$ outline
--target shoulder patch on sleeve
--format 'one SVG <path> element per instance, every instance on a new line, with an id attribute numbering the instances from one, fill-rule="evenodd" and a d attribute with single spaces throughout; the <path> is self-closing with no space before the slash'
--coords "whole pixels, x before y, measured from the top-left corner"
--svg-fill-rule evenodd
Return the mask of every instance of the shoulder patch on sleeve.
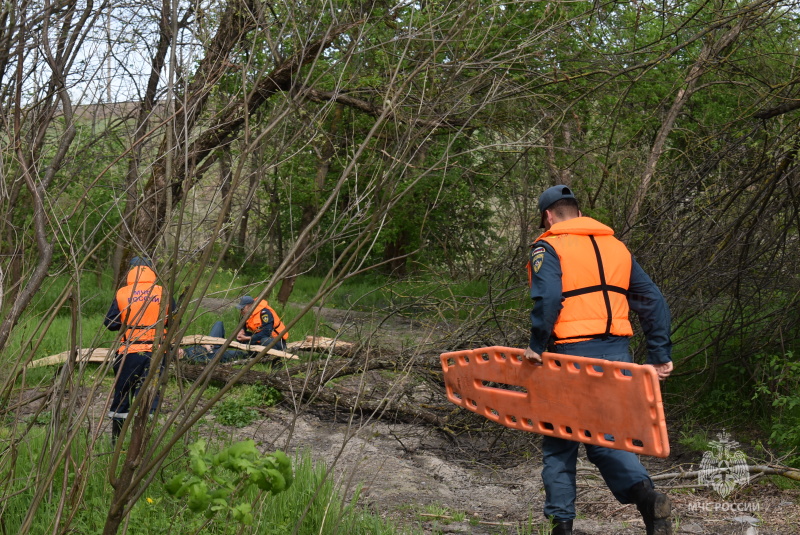
<path id="1" fill-rule="evenodd" d="M 538 273 L 543 263 L 545 254 L 545 248 L 542 246 L 538 246 L 531 249 L 530 263 L 534 273 Z"/>

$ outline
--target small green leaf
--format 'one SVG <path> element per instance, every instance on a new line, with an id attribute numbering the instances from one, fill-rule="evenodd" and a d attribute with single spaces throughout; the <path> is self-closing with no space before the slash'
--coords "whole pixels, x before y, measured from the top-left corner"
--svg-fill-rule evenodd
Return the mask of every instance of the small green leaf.
<path id="1" fill-rule="evenodd" d="M 241 503 L 231 509 L 232 515 L 235 520 L 245 525 L 252 525 L 253 521 L 253 516 L 251 513 L 251 505 L 248 503 Z"/>
<path id="2" fill-rule="evenodd" d="M 169 494 L 174 495 L 172 496 L 177 496 L 183 485 L 183 475 L 175 475 L 165 486 L 165 488 Z"/>
<path id="3" fill-rule="evenodd" d="M 203 459 L 199 457 L 193 457 L 191 461 L 191 469 L 194 474 L 198 476 L 202 476 L 208 471 L 208 467 Z"/>
<path id="4" fill-rule="evenodd" d="M 271 480 L 272 486 L 272 492 L 274 493 L 282 491 L 286 489 L 286 483 L 285 479 L 281 473 L 276 470 L 272 469 L 266 469 L 265 471 L 267 475 Z"/>
<path id="5" fill-rule="evenodd" d="M 201 482 L 189 488 L 189 497 L 187 503 L 189 509 L 195 512 L 199 512 L 208 508 L 211 498 L 208 494 L 208 489 L 205 483 Z"/>
<path id="6" fill-rule="evenodd" d="M 206 441 L 203 439 L 199 439 L 194 443 L 188 446 L 189 451 L 190 455 L 196 456 L 204 454 L 206 449 Z"/>
<path id="7" fill-rule="evenodd" d="M 250 475 L 250 481 L 257 486 L 260 490 L 267 491 L 271 491 L 272 482 L 263 471 L 258 471 Z"/>

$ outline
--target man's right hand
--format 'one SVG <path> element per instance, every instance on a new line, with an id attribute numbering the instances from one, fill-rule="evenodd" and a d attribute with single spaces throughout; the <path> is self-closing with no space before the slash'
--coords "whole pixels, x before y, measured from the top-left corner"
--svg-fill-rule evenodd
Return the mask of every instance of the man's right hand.
<path id="1" fill-rule="evenodd" d="M 530 347 L 526 347 L 523 357 L 534 364 L 542 364 L 542 359 L 541 355 L 532 350 Z"/>
<path id="2" fill-rule="evenodd" d="M 245 332 L 242 328 L 237 334 L 237 340 L 240 342 L 247 342 L 249 341 L 251 337 L 245 334 Z"/>

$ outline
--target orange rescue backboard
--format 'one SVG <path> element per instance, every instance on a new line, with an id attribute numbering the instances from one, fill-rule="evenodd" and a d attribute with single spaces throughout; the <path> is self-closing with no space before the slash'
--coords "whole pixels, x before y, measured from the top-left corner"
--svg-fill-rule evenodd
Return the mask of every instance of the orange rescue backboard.
<path id="1" fill-rule="evenodd" d="M 477 349 L 443 353 L 441 357 L 447 395 L 450 401 L 507 427 L 657 457 L 667 457 L 669 453 L 668 438 L 658 378 L 654 367 L 544 352 L 542 365 L 532 363 L 523 358 L 524 349 L 495 346 Z"/>

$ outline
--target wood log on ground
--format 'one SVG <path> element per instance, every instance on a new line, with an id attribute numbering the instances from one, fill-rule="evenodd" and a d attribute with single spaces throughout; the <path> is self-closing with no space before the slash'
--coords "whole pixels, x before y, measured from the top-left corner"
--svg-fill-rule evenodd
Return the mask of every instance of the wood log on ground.
<path id="1" fill-rule="evenodd" d="M 350 356 L 354 350 L 355 344 L 331 338 L 323 337 L 308 336 L 302 341 L 291 342 L 287 344 L 287 351 L 309 351 L 317 353 L 328 352 L 340 356 Z"/>
<path id="2" fill-rule="evenodd" d="M 433 412 L 403 400 L 387 396 L 381 399 L 368 399 L 356 392 L 339 390 L 334 387 L 326 386 L 332 379 L 379 369 L 397 369 L 397 363 L 393 360 L 374 358 L 359 362 L 347 361 L 337 365 L 330 362 L 315 362 L 289 369 L 279 369 L 270 372 L 248 371 L 237 380 L 237 384 L 261 384 L 271 386 L 289 398 L 298 395 L 306 402 L 322 403 L 334 406 L 339 410 L 351 411 L 366 417 L 374 414 L 378 417 L 406 423 L 417 423 L 424 422 L 446 432 L 445 421 Z M 242 370 L 220 363 L 211 370 L 211 383 L 224 384 L 230 382 Z M 182 361 L 180 365 L 181 375 L 187 380 L 194 381 L 206 370 L 206 366 L 189 364 Z M 303 371 L 303 377 L 292 377 L 295 371 Z"/>

